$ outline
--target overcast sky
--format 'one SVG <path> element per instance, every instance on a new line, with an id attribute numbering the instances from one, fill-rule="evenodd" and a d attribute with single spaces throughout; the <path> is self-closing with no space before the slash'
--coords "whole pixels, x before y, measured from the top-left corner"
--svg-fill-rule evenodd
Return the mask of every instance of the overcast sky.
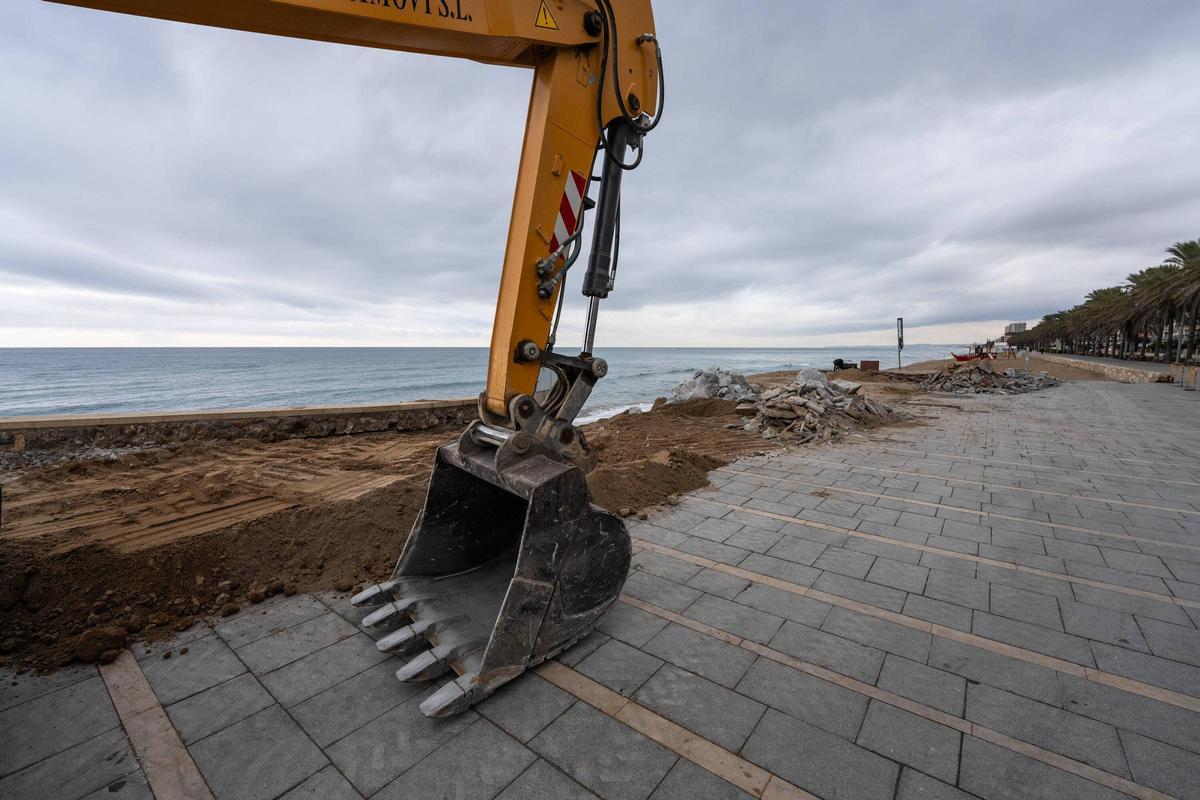
<path id="1" fill-rule="evenodd" d="M 601 345 L 806 345 L 892 343 L 895 316 L 906 316 L 910 342 L 959 343 L 996 336 L 1006 321 L 1037 319 L 1162 258 L 1165 246 L 1200 235 L 1200 2 L 967 2 L 727 2 L 655 0 L 656 20 L 666 59 L 667 115 L 648 142 L 644 165 L 625 180 L 622 257 L 617 287 L 599 322 Z M 0 346 L 183 345 L 487 345 L 531 73 L 454 60 L 260 36 L 19 0 L 8 0 L 0 15 Z M 563 344 L 578 330 L 583 306 L 575 276 Z"/>

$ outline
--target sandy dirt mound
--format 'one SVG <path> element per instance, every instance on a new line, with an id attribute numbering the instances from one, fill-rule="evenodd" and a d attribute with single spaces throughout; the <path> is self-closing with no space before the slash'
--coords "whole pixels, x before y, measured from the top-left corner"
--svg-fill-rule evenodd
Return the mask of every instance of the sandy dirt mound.
<path id="1" fill-rule="evenodd" d="M 329 589 L 345 591 L 388 576 L 423 501 L 434 449 L 458 433 L 450 431 L 374 434 L 272 443 L 248 442 L 190 444 L 129 454 L 113 459 L 57 464 L 6 478 L 4 524 L 0 532 L 0 661 L 16 667 L 57 668 L 80 656 L 89 660 L 112 656 L 126 641 L 163 638 L 204 618 L 218 617 L 274 594 Z M 584 428 L 600 461 L 588 478 L 596 502 L 610 509 L 637 511 L 707 484 L 707 472 L 740 455 L 770 448 L 760 437 L 724 427 L 741 421 L 730 401 L 700 399 L 643 413 L 625 413 Z"/>
<path id="2" fill-rule="evenodd" d="M 1029 357 L 1029 369 L 1034 372 L 1045 372 L 1059 380 L 1077 380 L 1086 381 L 1109 380 L 1102 374 L 1059 362 L 1042 359 L 1034 355 Z M 903 373 L 931 373 L 957 364 L 956 360 L 950 358 L 916 363 L 903 368 Z M 1016 358 L 999 358 L 990 362 L 993 368 L 1000 372 L 1009 367 L 1025 369 L 1025 360 L 1023 356 Z M 1135 365 L 1136 361 L 1129 364 Z"/>

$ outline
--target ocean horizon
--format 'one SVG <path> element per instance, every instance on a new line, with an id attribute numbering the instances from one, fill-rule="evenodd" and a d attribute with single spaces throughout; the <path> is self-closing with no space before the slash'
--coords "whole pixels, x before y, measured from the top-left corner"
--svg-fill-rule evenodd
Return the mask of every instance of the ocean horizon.
<path id="1" fill-rule="evenodd" d="M 18 416 L 377 404 L 475 396 L 484 389 L 488 348 L 376 347 L 133 347 L 129 348 L 0 348 L 0 416 Z M 895 345 L 795 348 L 602 348 L 596 354 L 609 362 L 609 373 L 596 387 L 581 419 L 593 419 L 631 407 L 648 404 L 699 369 L 718 366 L 745 374 L 808 367 L 830 368 L 837 357 L 848 361 L 879 360 L 884 368 L 897 365 Z M 901 354 L 904 365 L 948 356 L 951 349 L 965 345 L 909 344 Z"/>

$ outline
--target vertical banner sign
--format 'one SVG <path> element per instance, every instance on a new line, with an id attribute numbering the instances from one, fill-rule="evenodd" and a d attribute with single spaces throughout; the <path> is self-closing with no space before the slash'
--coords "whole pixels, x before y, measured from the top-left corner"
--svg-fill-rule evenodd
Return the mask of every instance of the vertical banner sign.
<path id="1" fill-rule="evenodd" d="M 897 346 L 898 368 L 902 366 L 901 359 L 901 352 L 904 346 L 904 328 L 903 317 L 897 317 Z"/>

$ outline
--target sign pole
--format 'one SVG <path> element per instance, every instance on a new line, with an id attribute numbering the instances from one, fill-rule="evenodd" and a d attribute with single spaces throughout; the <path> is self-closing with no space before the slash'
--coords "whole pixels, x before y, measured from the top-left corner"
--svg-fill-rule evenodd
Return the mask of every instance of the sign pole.
<path id="1" fill-rule="evenodd" d="M 897 317 L 897 353 L 898 369 L 902 367 L 901 352 L 904 346 L 904 336 L 903 317 Z"/>

